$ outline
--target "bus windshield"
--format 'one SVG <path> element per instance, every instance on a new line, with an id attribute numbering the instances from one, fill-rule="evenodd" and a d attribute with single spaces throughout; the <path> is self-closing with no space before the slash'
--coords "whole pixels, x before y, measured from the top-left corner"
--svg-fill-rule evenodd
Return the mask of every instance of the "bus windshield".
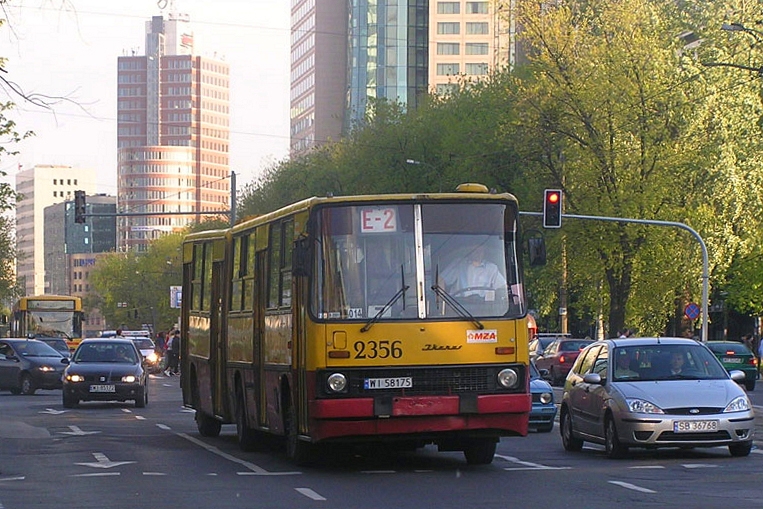
<path id="1" fill-rule="evenodd" d="M 380 320 L 442 318 L 471 320 L 492 317 L 518 317 L 525 313 L 524 294 L 519 274 L 516 234 L 516 209 L 504 203 L 445 203 L 358 205 L 321 208 L 317 216 L 315 269 L 313 273 L 311 307 L 317 319 Z"/>
<path id="2" fill-rule="evenodd" d="M 26 329 L 28 334 L 32 334 L 37 337 L 61 337 L 69 340 L 75 336 L 75 313 L 70 311 L 35 310 L 26 312 Z"/>

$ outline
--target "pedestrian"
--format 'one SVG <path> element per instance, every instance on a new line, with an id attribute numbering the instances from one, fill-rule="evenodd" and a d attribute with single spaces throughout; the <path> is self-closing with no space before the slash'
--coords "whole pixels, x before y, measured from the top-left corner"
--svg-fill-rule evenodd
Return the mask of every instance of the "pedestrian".
<path id="1" fill-rule="evenodd" d="M 118 338 L 124 338 L 123 334 L 123 330 L 121 328 L 117 328 L 115 332 L 115 337 Z"/>
<path id="2" fill-rule="evenodd" d="M 167 368 L 165 371 L 165 376 L 171 376 L 179 374 L 179 365 L 178 367 L 180 344 L 180 331 L 176 329 L 167 339 L 166 348 L 166 352 L 168 360 Z"/>

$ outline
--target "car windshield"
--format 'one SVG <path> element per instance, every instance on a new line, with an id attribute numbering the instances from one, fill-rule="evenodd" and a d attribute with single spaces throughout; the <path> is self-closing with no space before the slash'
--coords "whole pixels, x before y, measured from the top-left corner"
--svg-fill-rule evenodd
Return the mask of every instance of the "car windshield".
<path id="1" fill-rule="evenodd" d="M 130 363 L 134 364 L 138 362 L 137 355 L 134 348 L 126 344 L 110 342 L 93 343 L 81 344 L 75 353 L 73 360 L 76 363 Z"/>
<path id="2" fill-rule="evenodd" d="M 585 347 L 593 341 L 582 340 L 580 341 L 563 341 L 560 345 L 559 351 L 569 352 L 574 351 L 578 351 Z"/>
<path id="3" fill-rule="evenodd" d="M 26 357 L 56 357 L 60 358 L 61 354 L 45 343 L 37 341 L 27 341 L 23 342 L 15 343 L 14 347 L 18 355 Z"/>
<path id="4" fill-rule="evenodd" d="M 58 351 L 63 352 L 69 354 L 69 348 L 65 340 L 43 340 L 42 341 Z"/>
<path id="5" fill-rule="evenodd" d="M 138 348 L 142 350 L 148 349 L 152 349 L 154 348 L 154 344 L 153 343 L 150 339 L 146 338 L 134 338 L 133 341 Z"/>
<path id="6" fill-rule="evenodd" d="M 702 345 L 654 344 L 650 345 L 620 347 L 614 348 L 613 357 L 615 365 L 613 371 L 615 381 L 653 381 L 691 379 L 728 379 L 728 374 L 715 356 Z"/>

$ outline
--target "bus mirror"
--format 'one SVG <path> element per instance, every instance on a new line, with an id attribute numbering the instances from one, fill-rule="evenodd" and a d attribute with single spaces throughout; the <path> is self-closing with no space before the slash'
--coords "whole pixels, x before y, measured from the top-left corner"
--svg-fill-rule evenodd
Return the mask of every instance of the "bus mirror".
<path id="1" fill-rule="evenodd" d="M 529 237 L 528 242 L 529 262 L 530 266 L 541 266 L 546 264 L 546 249 L 544 237 Z"/>
<path id="2" fill-rule="evenodd" d="M 310 242 L 308 237 L 303 237 L 296 240 L 292 254 L 292 275 L 299 277 L 306 277 L 310 275 L 311 270 Z"/>

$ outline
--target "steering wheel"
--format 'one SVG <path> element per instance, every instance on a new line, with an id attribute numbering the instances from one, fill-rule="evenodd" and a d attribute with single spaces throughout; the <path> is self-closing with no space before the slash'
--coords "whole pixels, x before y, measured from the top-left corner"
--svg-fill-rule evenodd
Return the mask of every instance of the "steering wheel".
<path id="1" fill-rule="evenodd" d="M 455 298 L 469 292 L 492 291 L 496 291 L 492 287 L 482 286 L 475 286 L 473 287 L 469 287 L 461 288 L 451 293 L 451 297 Z"/>

